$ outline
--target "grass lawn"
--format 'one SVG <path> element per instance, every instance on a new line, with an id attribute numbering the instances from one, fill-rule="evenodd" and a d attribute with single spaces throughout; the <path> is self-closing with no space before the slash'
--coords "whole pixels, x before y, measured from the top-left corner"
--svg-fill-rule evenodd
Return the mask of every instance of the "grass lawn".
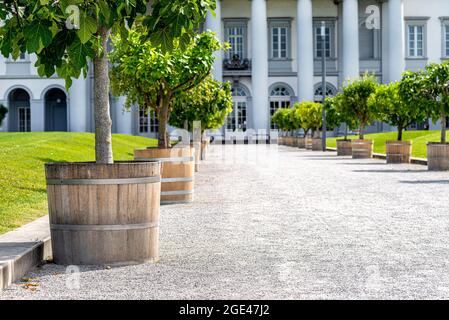
<path id="1" fill-rule="evenodd" d="M 421 158 L 427 158 L 427 150 L 426 146 L 427 142 L 439 142 L 441 137 L 440 131 L 404 131 L 404 140 L 409 140 L 413 141 L 413 147 L 412 152 L 414 157 Z M 365 139 L 370 139 L 374 140 L 374 152 L 386 154 L 386 147 L 385 145 L 387 140 L 397 140 L 397 132 L 388 132 L 390 133 L 369 134 L 365 135 Z M 329 138 L 328 141 L 328 146 L 336 148 L 336 138 Z M 347 138 L 354 139 L 358 139 L 358 136 L 351 136 Z M 449 138 L 449 131 L 448 133 L 448 140 Z"/>
<path id="2" fill-rule="evenodd" d="M 94 144 L 94 135 L 89 133 L 0 133 L 0 234 L 7 232 L 46 214 L 47 208 L 46 190 L 44 168 L 44 163 L 53 162 L 93 161 L 95 157 Z M 144 148 L 150 146 L 156 146 L 156 140 L 125 135 L 113 135 L 113 148 L 115 160 L 133 160 L 133 149 L 138 148 Z"/>

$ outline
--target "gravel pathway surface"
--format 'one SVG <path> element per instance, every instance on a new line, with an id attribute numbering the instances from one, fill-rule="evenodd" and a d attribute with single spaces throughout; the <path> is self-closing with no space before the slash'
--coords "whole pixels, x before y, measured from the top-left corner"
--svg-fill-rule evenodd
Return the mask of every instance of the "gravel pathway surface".
<path id="1" fill-rule="evenodd" d="M 424 166 L 412 165 L 386 165 L 382 160 L 354 160 L 331 153 L 310 152 L 286 147 L 252 146 L 213 146 L 209 158 L 201 167 L 201 171 L 197 176 L 196 199 L 193 205 L 166 206 L 161 208 L 161 259 L 159 263 L 116 268 L 94 267 L 82 267 L 80 274 L 67 274 L 64 267 L 49 264 L 31 271 L 28 284 L 19 283 L 0 294 L 0 299 L 318 299 L 449 298 L 449 173 L 428 172 Z M 79 289 L 76 281 L 79 276 Z"/>

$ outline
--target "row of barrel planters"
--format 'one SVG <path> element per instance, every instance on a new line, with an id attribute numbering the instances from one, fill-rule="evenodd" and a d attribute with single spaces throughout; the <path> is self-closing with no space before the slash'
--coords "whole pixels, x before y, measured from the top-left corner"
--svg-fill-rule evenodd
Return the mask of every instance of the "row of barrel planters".
<path id="1" fill-rule="evenodd" d="M 357 140 L 341 139 L 336 141 L 337 145 L 337 156 L 352 156 L 353 159 L 367 159 L 373 157 L 373 147 L 374 143 L 373 140 Z M 411 163 L 412 146 L 412 142 L 408 141 L 404 141 L 400 142 L 396 141 L 387 141 L 386 146 L 386 155 L 387 163 Z M 289 136 L 282 135 L 278 139 L 278 144 L 303 149 L 315 151 L 322 151 L 322 139 L 320 138 Z"/>

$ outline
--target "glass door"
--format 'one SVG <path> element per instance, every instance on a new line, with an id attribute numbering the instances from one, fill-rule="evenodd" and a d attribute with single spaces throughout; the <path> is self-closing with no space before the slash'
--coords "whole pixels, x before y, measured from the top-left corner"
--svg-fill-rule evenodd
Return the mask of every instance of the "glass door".
<path id="1" fill-rule="evenodd" d="M 17 108 L 18 116 L 18 124 L 19 132 L 30 132 L 31 130 L 31 115 L 30 108 L 28 107 L 19 107 Z"/>
<path id="2" fill-rule="evenodd" d="M 227 116 L 226 123 L 226 129 L 231 131 L 235 131 L 236 130 L 245 132 L 247 129 L 247 105 L 245 101 L 235 101 L 234 104 L 233 111 Z"/>
<path id="3" fill-rule="evenodd" d="M 271 130 L 277 130 L 278 128 L 271 120 L 274 114 L 278 109 L 283 108 L 290 108 L 291 102 L 290 104 L 290 100 L 282 100 L 278 99 L 280 100 L 271 100 L 270 103 L 270 126 Z"/>

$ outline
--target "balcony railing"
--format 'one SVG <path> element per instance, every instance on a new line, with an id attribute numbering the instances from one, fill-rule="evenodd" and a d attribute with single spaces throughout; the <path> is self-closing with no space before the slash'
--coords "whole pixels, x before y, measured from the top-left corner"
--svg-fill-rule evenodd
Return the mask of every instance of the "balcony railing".
<path id="1" fill-rule="evenodd" d="M 251 63 L 249 59 L 243 59 L 236 55 L 229 59 L 224 59 L 223 64 L 225 70 L 234 71 L 241 71 L 250 70 L 251 68 Z"/>

